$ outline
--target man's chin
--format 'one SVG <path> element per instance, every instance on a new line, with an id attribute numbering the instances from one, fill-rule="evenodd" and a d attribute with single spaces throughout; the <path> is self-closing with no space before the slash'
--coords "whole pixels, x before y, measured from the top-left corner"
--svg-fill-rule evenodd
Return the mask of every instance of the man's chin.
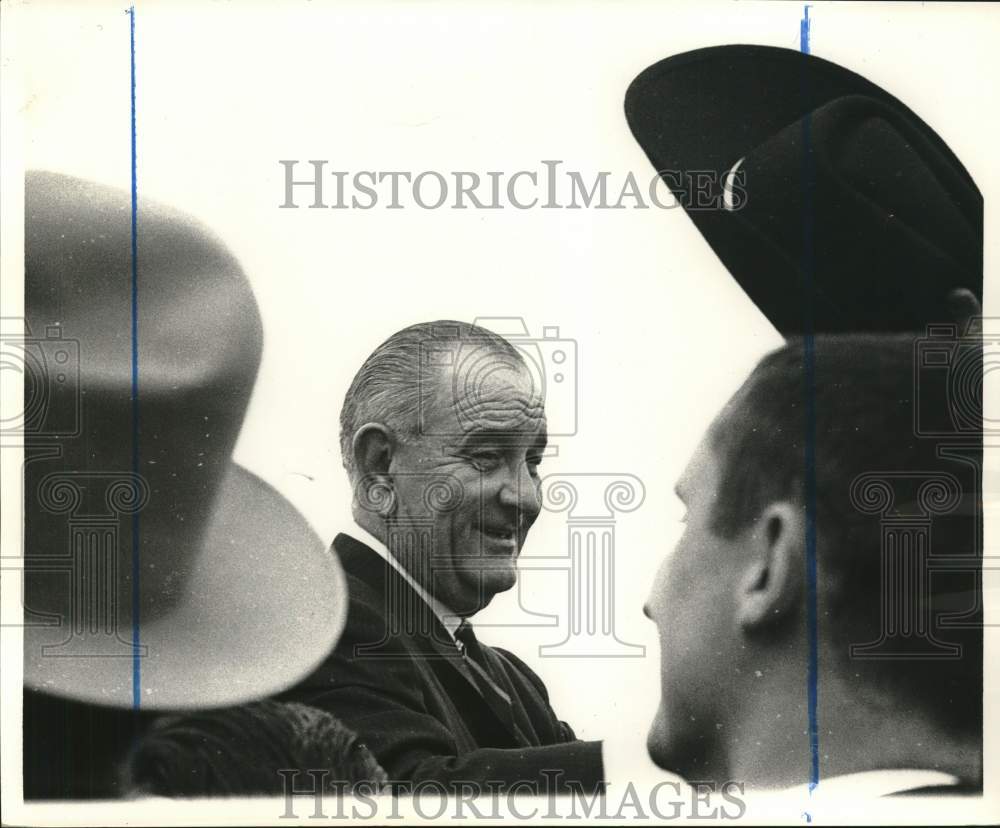
<path id="1" fill-rule="evenodd" d="M 514 565 L 485 569 L 480 569 L 470 576 L 467 583 L 470 591 L 474 590 L 476 594 L 475 613 L 487 606 L 497 594 L 510 590 L 515 586 L 517 578 L 517 571 Z"/>
<path id="2" fill-rule="evenodd" d="M 487 570 L 483 572 L 482 583 L 483 596 L 488 604 L 496 594 L 508 591 L 515 586 L 517 578 L 517 571 L 512 561 L 510 565 Z"/>
<path id="3" fill-rule="evenodd" d="M 652 761 L 658 766 L 666 770 L 676 770 L 670 766 L 668 728 L 662 702 L 648 731 L 646 745 L 647 751 Z"/>
<path id="4" fill-rule="evenodd" d="M 512 565 L 508 568 L 487 572 L 484 577 L 484 589 L 491 590 L 493 595 L 501 593 L 509 590 L 515 586 L 517 579 L 517 569 Z"/>
<path id="5" fill-rule="evenodd" d="M 719 763 L 720 751 L 714 729 L 706 735 L 701 728 L 689 729 L 683 726 L 688 723 L 689 715 L 677 716 L 677 711 L 665 711 L 662 701 L 647 735 L 646 749 L 651 761 L 665 771 L 685 778 L 721 782 L 726 778 Z"/>

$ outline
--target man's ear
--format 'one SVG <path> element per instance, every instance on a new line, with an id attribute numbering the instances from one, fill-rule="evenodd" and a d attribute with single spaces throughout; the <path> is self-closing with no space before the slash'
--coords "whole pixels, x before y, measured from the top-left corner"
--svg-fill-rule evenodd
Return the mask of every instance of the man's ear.
<path id="1" fill-rule="evenodd" d="M 801 508 L 791 502 L 779 501 L 769 505 L 751 531 L 749 564 L 740 583 L 737 604 L 738 619 L 743 629 L 749 631 L 781 619 L 796 609 L 804 590 L 805 521 Z"/>
<path id="2" fill-rule="evenodd" d="M 394 513 L 397 505 L 390 469 L 396 446 L 395 438 L 388 428 L 378 423 L 366 423 L 355 432 L 351 448 L 357 476 L 354 485 L 354 502 L 355 518 L 358 519 L 357 509 L 386 519 Z"/>
<path id="3" fill-rule="evenodd" d="M 353 437 L 351 450 L 353 454 L 354 465 L 358 472 L 360 477 L 380 477 L 388 474 L 395 449 L 395 440 L 388 428 L 379 423 L 367 423 L 358 429 Z"/>

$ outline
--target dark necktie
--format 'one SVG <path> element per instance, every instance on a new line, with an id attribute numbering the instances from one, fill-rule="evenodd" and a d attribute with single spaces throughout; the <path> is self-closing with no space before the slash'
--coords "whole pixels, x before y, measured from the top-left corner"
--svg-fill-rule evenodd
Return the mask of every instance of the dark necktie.
<path id="1" fill-rule="evenodd" d="M 496 675 L 484 653 L 482 646 L 476 637 L 471 623 L 463 619 L 455 633 L 456 643 L 465 663 L 469 666 L 475 677 L 480 689 L 489 701 L 501 701 L 504 707 L 509 708 L 511 701 L 510 697 L 499 685 Z"/>
<path id="2" fill-rule="evenodd" d="M 472 624 L 467 619 L 462 619 L 459 626 L 455 632 L 455 639 L 461 653 L 470 658 L 477 664 L 485 670 L 488 670 L 482 650 L 474 631 Z"/>

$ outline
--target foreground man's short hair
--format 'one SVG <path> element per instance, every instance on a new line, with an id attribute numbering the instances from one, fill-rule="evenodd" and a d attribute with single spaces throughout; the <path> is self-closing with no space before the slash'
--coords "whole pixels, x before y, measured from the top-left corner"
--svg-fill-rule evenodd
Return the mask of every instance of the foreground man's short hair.
<path id="1" fill-rule="evenodd" d="M 883 631 L 882 601 L 889 586 L 883 580 L 881 515 L 861 511 L 851 499 L 852 484 L 862 473 L 912 473 L 914 480 L 934 474 L 950 474 L 960 481 L 963 499 L 951 513 L 933 518 L 931 555 L 979 556 L 981 513 L 974 505 L 981 481 L 973 465 L 939 455 L 940 439 L 917 434 L 915 405 L 937 409 L 952 404 L 946 384 L 930 381 L 915 370 L 916 342 L 913 334 L 884 336 L 866 335 L 817 336 L 813 341 L 810 360 L 803 340 L 794 340 L 764 358 L 710 428 L 710 440 L 721 464 L 713 531 L 730 539 L 758 519 L 768 504 L 785 499 L 806 508 L 807 471 L 811 462 L 815 481 L 815 526 L 820 595 L 831 615 L 819 617 L 820 637 L 832 641 L 847 663 L 851 645 L 875 641 Z M 910 702 L 946 727 L 979 735 L 982 725 L 982 617 L 977 571 L 925 572 L 928 582 L 930 631 L 941 640 L 962 646 L 961 658 L 929 659 L 918 657 L 852 663 L 852 670 L 875 671 L 900 702 Z M 959 627 L 940 624 L 940 615 L 975 609 Z M 974 434 L 962 441 L 971 446 L 969 457 L 981 459 L 981 436 Z M 915 504 L 902 502 L 894 504 L 903 516 Z"/>

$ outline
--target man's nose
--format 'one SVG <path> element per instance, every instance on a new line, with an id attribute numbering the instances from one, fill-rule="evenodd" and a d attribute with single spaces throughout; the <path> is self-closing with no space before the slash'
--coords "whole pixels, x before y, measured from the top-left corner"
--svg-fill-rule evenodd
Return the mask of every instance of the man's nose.
<path id="1" fill-rule="evenodd" d="M 505 506 L 517 509 L 522 518 L 533 520 L 541 510 L 541 500 L 540 489 L 537 481 L 531 473 L 527 463 L 521 463 L 519 467 L 508 474 L 501 488 L 500 495 L 501 503 Z"/>

